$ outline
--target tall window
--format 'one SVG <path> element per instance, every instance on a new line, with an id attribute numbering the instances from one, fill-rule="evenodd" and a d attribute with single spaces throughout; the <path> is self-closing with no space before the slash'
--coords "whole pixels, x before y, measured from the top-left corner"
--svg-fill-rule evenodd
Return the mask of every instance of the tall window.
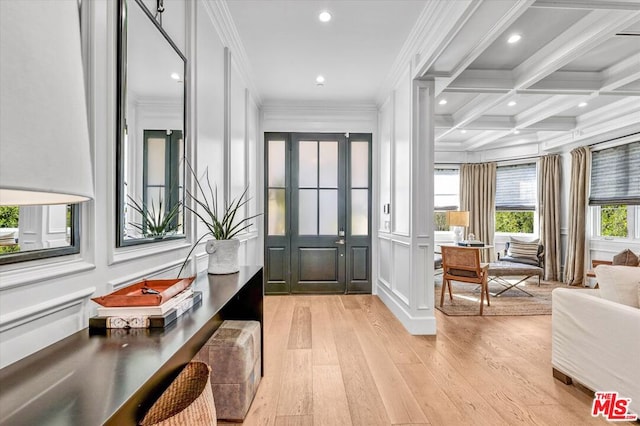
<path id="1" fill-rule="evenodd" d="M 495 228 L 496 232 L 509 233 L 521 233 L 530 234 L 534 233 L 534 228 L 536 205 L 536 163 L 524 164 L 498 167 L 496 171 L 496 214 L 495 218 L 496 224 Z"/>
<path id="2" fill-rule="evenodd" d="M 446 214 L 447 210 L 457 210 L 459 206 L 459 189 L 460 185 L 459 180 L 459 169 L 454 169 L 436 168 L 434 172 L 434 228 L 436 232 L 449 231 L 449 226 L 447 225 Z"/>
<path id="3" fill-rule="evenodd" d="M 594 235 L 609 238 L 640 238 L 640 141 L 598 151 L 592 152 L 591 189 L 589 203 L 594 209 Z"/>

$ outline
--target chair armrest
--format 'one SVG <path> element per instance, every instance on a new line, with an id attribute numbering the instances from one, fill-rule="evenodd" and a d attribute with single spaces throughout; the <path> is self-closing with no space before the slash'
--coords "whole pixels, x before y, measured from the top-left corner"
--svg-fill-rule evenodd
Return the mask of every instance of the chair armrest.
<path id="1" fill-rule="evenodd" d="M 540 267 L 544 269 L 544 255 L 545 253 L 543 249 L 537 256 L 539 264 L 539 268 Z"/>

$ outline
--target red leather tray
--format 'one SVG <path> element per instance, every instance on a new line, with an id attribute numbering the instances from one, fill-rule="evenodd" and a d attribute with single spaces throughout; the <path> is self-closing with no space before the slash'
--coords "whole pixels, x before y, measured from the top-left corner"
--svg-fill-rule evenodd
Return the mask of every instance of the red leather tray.
<path id="1" fill-rule="evenodd" d="M 143 280 L 104 296 L 94 298 L 90 299 L 104 307 L 152 306 L 160 305 L 190 286 L 196 276 L 182 279 L 163 279 Z M 153 289 L 160 293 L 156 294 L 143 293 L 143 288 Z"/>

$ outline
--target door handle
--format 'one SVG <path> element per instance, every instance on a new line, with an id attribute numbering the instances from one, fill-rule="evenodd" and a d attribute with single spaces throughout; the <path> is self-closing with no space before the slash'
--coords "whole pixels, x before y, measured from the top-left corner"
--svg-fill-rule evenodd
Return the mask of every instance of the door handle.
<path id="1" fill-rule="evenodd" d="M 334 243 L 338 244 L 343 245 L 345 244 L 345 240 L 344 239 L 340 239 Z"/>

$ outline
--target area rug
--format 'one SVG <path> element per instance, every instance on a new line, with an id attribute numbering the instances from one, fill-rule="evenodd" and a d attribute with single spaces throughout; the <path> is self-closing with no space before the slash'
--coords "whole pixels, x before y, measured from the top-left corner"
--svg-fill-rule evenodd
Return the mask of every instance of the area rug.
<path id="1" fill-rule="evenodd" d="M 503 293 L 498 297 L 490 297 L 491 306 L 487 306 L 485 301 L 483 316 L 512 316 L 551 315 L 551 293 L 554 288 L 567 286 L 559 282 L 542 281 L 539 288 L 537 278 L 526 281 L 518 286 L 535 296 L 531 297 L 514 288 Z M 440 307 L 440 297 L 442 286 L 442 277 L 438 275 L 435 279 L 435 307 L 449 316 L 479 316 L 480 285 L 452 282 L 453 301 L 450 300 L 448 292 L 445 293 L 444 307 Z M 498 283 L 489 283 L 489 291 L 491 296 L 505 288 Z"/>

